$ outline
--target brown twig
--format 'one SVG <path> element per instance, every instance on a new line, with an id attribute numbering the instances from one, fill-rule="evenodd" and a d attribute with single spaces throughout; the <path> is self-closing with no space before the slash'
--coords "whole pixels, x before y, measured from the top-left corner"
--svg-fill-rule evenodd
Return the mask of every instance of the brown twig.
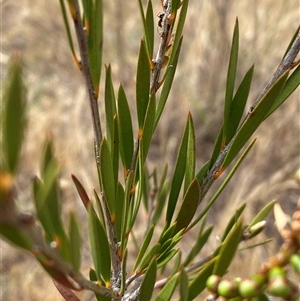
<path id="1" fill-rule="evenodd" d="M 82 73 L 84 78 L 87 91 L 88 95 L 88 98 L 91 110 L 94 133 L 96 160 L 98 166 L 99 164 L 99 156 L 100 146 L 102 139 L 102 134 L 100 118 L 98 107 L 97 94 L 95 93 L 95 89 L 92 80 L 89 62 L 88 56 L 87 41 L 86 33 L 83 26 L 81 19 L 80 10 L 78 0 L 74 0 L 74 11 L 72 15 L 74 22 L 77 39 L 79 47 L 80 54 L 81 60 L 80 64 Z"/>

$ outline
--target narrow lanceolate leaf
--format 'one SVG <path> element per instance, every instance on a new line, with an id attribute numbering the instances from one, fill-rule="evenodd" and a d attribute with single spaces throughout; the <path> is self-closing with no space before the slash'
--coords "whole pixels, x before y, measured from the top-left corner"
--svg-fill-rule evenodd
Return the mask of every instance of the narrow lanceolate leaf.
<path id="1" fill-rule="evenodd" d="M 185 172 L 186 160 L 187 155 L 188 133 L 188 122 L 187 122 L 181 142 L 179 149 L 172 181 L 170 191 L 169 197 L 168 204 L 166 219 L 167 223 L 170 224 L 173 216 L 182 184 Z"/>
<path id="2" fill-rule="evenodd" d="M 149 265 L 151 260 L 158 255 L 161 245 L 160 243 L 157 243 L 149 250 L 143 258 L 139 267 L 137 271 L 139 273 L 143 271 L 148 268 Z"/>
<path id="3" fill-rule="evenodd" d="M 103 19 L 102 4 L 102 0 L 98 0 L 93 2 L 89 1 L 89 8 L 85 13 L 85 17 L 88 41 L 88 50 L 89 58 L 91 73 L 92 78 L 95 89 L 96 95 L 98 95 L 99 89 L 99 84 L 101 72 L 102 62 L 102 54 L 103 32 Z"/>
<path id="4" fill-rule="evenodd" d="M 294 42 L 296 38 L 299 33 L 300 27 L 300 25 L 299 25 L 294 34 L 286 50 L 284 55 L 283 55 L 282 59 L 285 58 L 286 55 L 290 49 Z"/>
<path id="5" fill-rule="evenodd" d="M 229 234 L 231 230 L 238 220 L 246 207 L 246 203 L 244 203 L 237 209 L 236 210 L 234 214 L 229 221 L 223 233 L 221 240 L 223 242 L 226 238 L 228 234 Z"/>
<path id="6" fill-rule="evenodd" d="M 149 229 L 145 238 L 143 242 L 139 252 L 134 266 L 133 271 L 135 271 L 142 259 L 145 254 L 146 251 L 149 245 L 153 235 L 154 229 L 154 225 L 152 225 Z"/>
<path id="7" fill-rule="evenodd" d="M 103 140 L 100 147 L 100 164 L 101 180 L 103 185 L 103 189 L 108 207 L 111 215 L 111 219 L 115 221 L 115 186 L 113 168 L 111 154 L 109 150 L 108 144 L 106 139 L 103 139 Z"/>
<path id="8" fill-rule="evenodd" d="M 236 136 L 224 160 L 223 164 L 224 168 L 230 164 L 237 154 L 250 138 L 254 132 L 264 120 L 270 108 L 276 99 L 279 94 L 280 94 L 285 83 L 288 75 L 288 71 L 286 71 L 274 84 L 260 101 L 242 125 L 238 131 Z"/>
<path id="9" fill-rule="evenodd" d="M 213 275 L 212 274 L 215 263 L 216 258 L 215 258 L 210 261 L 199 271 L 197 275 L 189 284 L 189 290 L 188 299 L 186 300 L 190 301 L 197 297 L 205 288 L 206 286 L 206 282 L 209 276 Z"/>
<path id="10" fill-rule="evenodd" d="M 122 223 L 124 212 L 124 204 L 125 194 L 124 189 L 121 183 L 119 181 L 117 185 L 116 205 L 116 228 L 117 238 L 118 242 L 121 241 L 122 227 Z"/>
<path id="11" fill-rule="evenodd" d="M 237 129 L 243 115 L 249 94 L 250 89 L 251 85 L 254 68 L 254 64 L 246 74 L 243 79 L 237 90 L 237 91 L 232 101 L 229 119 L 227 137 L 227 141 L 230 141 L 236 132 Z"/>
<path id="12" fill-rule="evenodd" d="M 146 49 L 144 40 L 141 40 L 140 48 L 139 52 L 137 69 L 136 86 L 136 101 L 138 120 L 139 128 L 142 129 L 144 124 L 145 118 L 146 113 L 149 101 L 150 77 L 150 64 Z"/>
<path id="13" fill-rule="evenodd" d="M 22 229 L 9 224 L 1 223 L 0 226 L 0 234 L 10 241 L 12 243 L 19 247 L 20 247 L 29 251 L 32 250 L 32 249 L 34 245 L 31 239 L 26 232 Z"/>
<path id="14" fill-rule="evenodd" d="M 74 174 L 71 174 L 71 177 L 74 183 L 78 193 L 82 201 L 82 202 L 86 209 L 88 208 L 88 206 L 90 203 L 91 202 L 89 197 L 85 189 L 81 183 L 78 179 Z"/>
<path id="15" fill-rule="evenodd" d="M 236 223 L 227 236 L 223 242 L 219 251 L 219 255 L 216 262 L 214 267 L 213 274 L 221 276 L 223 276 L 226 272 L 234 256 L 239 244 L 241 238 L 242 232 L 243 223 L 241 217 Z"/>
<path id="16" fill-rule="evenodd" d="M 147 270 L 144 277 L 141 287 L 140 291 L 140 295 L 139 299 L 145 301 L 150 301 L 154 290 L 154 286 L 156 279 L 157 266 L 156 259 L 157 258 L 153 257 Z"/>
<path id="17" fill-rule="evenodd" d="M 205 177 L 206 177 L 209 170 L 210 165 L 211 161 L 210 160 L 206 162 L 201 168 L 198 172 L 196 176 L 197 180 L 198 179 L 200 186 L 201 186 Z"/>
<path id="18" fill-rule="evenodd" d="M 111 263 L 110 250 L 107 236 L 101 223 L 92 207 L 93 206 L 89 206 L 88 211 L 89 216 L 88 217 L 88 224 L 90 241 L 93 260 L 97 277 L 98 280 L 102 279 L 105 281 L 105 285 L 110 285 L 110 275 Z"/>
<path id="19" fill-rule="evenodd" d="M 167 301 L 171 300 L 172 297 L 177 285 L 178 281 L 179 274 L 175 274 L 175 275 L 171 277 L 171 278 L 161 290 L 156 297 L 154 301 Z"/>
<path id="20" fill-rule="evenodd" d="M 77 272 L 79 271 L 81 263 L 81 247 L 82 243 L 80 234 L 79 227 L 77 220 L 74 214 L 72 213 L 70 214 L 69 229 L 70 246 L 71 254 L 71 259 L 74 270 Z"/>
<path id="21" fill-rule="evenodd" d="M 188 283 L 189 281 L 188 276 L 185 270 L 183 269 L 182 268 L 180 275 L 180 291 L 179 289 L 180 296 L 180 301 L 187 301 L 188 299 L 189 290 L 188 287 Z"/>
<path id="22" fill-rule="evenodd" d="M 276 200 L 274 200 L 272 201 L 266 205 L 265 205 L 263 209 L 257 214 L 249 225 L 249 227 L 253 226 L 258 223 L 262 221 L 263 221 L 273 208 L 275 203 L 276 203 Z"/>
<path id="23" fill-rule="evenodd" d="M 170 62 L 167 68 L 166 74 L 164 78 L 164 81 L 162 89 L 159 100 L 157 106 L 155 124 L 154 129 L 157 125 L 159 121 L 164 108 L 168 97 L 170 92 L 174 77 L 177 66 L 179 56 L 182 43 L 182 36 L 179 41 L 179 44 L 175 53 L 174 54 L 174 59 L 171 60 L 171 58 L 170 58 Z M 183 1 L 185 2 L 183 3 L 187 2 L 189 1 Z"/>
<path id="24" fill-rule="evenodd" d="M 105 86 L 105 98 L 104 96 L 105 104 L 105 108 L 106 128 L 106 132 L 108 144 L 110 149 L 111 153 L 113 153 L 114 141 L 114 123 L 113 121 L 116 114 L 116 105 L 115 98 L 112 81 L 111 74 L 111 67 L 110 65 L 105 67 L 106 71 Z"/>
<path id="25" fill-rule="evenodd" d="M 128 252 L 126 248 L 122 259 L 122 271 L 121 280 L 120 295 L 123 295 L 127 287 L 126 284 L 127 268 L 126 270 L 127 264 L 127 262 Z"/>
<path id="26" fill-rule="evenodd" d="M 118 93 L 118 110 L 119 130 L 120 148 L 120 152 L 123 165 L 126 170 L 129 170 L 130 168 L 133 155 L 134 144 L 133 141 L 133 136 L 132 121 L 130 113 L 129 107 L 125 93 L 121 84 Z"/>
<path id="27" fill-rule="evenodd" d="M 153 56 L 154 36 L 154 19 L 152 1 L 150 0 L 148 0 L 146 11 L 145 26 L 145 38 L 147 49 L 148 54 L 151 59 Z"/>
<path id="28" fill-rule="evenodd" d="M 188 188 L 183 200 L 181 207 L 179 211 L 176 220 L 175 218 L 176 224 L 175 233 L 187 227 L 191 221 L 197 209 L 199 201 L 200 193 L 200 188 L 199 183 L 197 179 L 194 179 Z"/>
<path id="29" fill-rule="evenodd" d="M 187 189 L 191 183 L 195 176 L 195 170 L 196 154 L 196 150 L 195 133 L 194 126 L 191 114 L 189 112 L 188 121 L 188 136 L 187 151 L 187 155 L 185 173 L 185 178 L 184 193 L 186 193 Z"/>
<path id="30" fill-rule="evenodd" d="M 202 233 L 202 230 L 199 234 L 195 244 L 194 245 L 183 264 L 183 266 L 186 266 L 191 263 L 194 258 L 198 255 L 200 251 L 206 243 L 212 232 L 213 228 L 213 226 L 212 226 L 208 228 Z"/>
<path id="31" fill-rule="evenodd" d="M 60 4 L 61 6 L 64 23 L 67 33 L 68 40 L 71 51 L 74 59 L 77 65 L 78 65 L 78 60 L 76 56 L 74 45 L 70 29 L 70 27 L 66 11 L 66 6 L 65 8 L 64 0 L 60 0 Z"/>
<path id="32" fill-rule="evenodd" d="M 170 57 L 169 63 L 168 67 L 169 66 L 173 65 L 173 61 L 177 60 L 176 59 L 177 54 L 180 49 L 182 41 L 182 34 L 186 17 L 187 13 L 188 6 L 189 4 L 189 0 L 184 0 L 180 9 L 180 14 L 178 20 L 177 26 L 174 35 L 175 35 L 174 40 L 172 47 L 172 51 Z M 172 8 L 173 10 L 173 6 L 172 4 Z M 177 1 L 179 0 L 174 0 Z"/>
<path id="33" fill-rule="evenodd" d="M 141 147 L 141 152 L 142 156 L 140 162 L 141 167 L 143 166 L 149 149 L 153 132 L 154 128 L 155 115 L 156 105 L 155 95 L 156 94 L 152 93 L 146 113 L 143 129 L 140 147 Z"/>
<path id="34" fill-rule="evenodd" d="M 5 86 L 4 99 L 5 108 L 4 111 L 3 138 L 4 153 L 6 159 L 5 166 L 11 173 L 15 173 L 18 166 L 19 159 L 19 155 L 22 143 L 25 126 L 25 89 L 22 76 L 22 63 L 19 57 L 14 57 L 9 68 L 8 73 L 8 80 L 6 88 Z"/>
<path id="35" fill-rule="evenodd" d="M 287 99 L 300 84 L 300 65 L 298 65 L 298 67 L 296 69 L 287 80 L 281 92 L 277 98 L 276 98 L 271 107 L 269 111 L 265 117 L 265 119 L 269 117 L 283 102 Z"/>
<path id="36" fill-rule="evenodd" d="M 164 266 L 178 253 L 179 249 L 173 249 L 169 251 L 160 256 L 157 260 L 157 267 L 160 268 Z"/>
<path id="37" fill-rule="evenodd" d="M 152 223 L 155 224 L 157 223 L 163 212 L 163 208 L 165 208 L 165 205 L 166 201 L 170 186 L 170 184 L 169 180 L 163 180 L 162 182 L 161 180 L 161 185 L 158 191 L 157 196 L 157 202 L 156 206 L 152 219 Z M 167 170 L 167 169 L 168 168 L 164 169 Z"/>
<path id="38" fill-rule="evenodd" d="M 225 145 L 228 140 L 227 136 L 228 134 L 228 128 L 230 120 L 230 114 L 232 103 L 234 88 L 236 73 L 238 56 L 239 40 L 239 30 L 238 19 L 236 19 L 232 42 L 230 57 L 227 76 L 226 91 L 225 95 L 224 112 L 223 135 L 223 143 L 221 144 Z"/>

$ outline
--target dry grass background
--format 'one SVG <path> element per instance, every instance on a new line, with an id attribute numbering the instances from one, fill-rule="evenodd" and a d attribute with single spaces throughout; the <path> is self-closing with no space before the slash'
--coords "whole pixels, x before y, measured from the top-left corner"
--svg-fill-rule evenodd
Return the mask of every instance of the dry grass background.
<path id="1" fill-rule="evenodd" d="M 253 0 L 207 1 L 191 0 L 184 33 L 184 41 L 173 89 L 155 136 L 149 157 L 149 166 L 163 166 L 167 161 L 172 167 L 188 111 L 192 112 L 196 128 L 198 168 L 209 158 L 221 121 L 229 46 L 236 15 L 240 23 L 240 51 L 238 73 L 238 83 L 251 65 L 255 62 L 255 70 L 250 101 L 253 101 L 274 71 L 299 23 L 299 2 L 295 0 Z M 18 181 L 18 205 L 25 211 L 32 211 L 30 183 L 32 175 L 37 174 L 43 141 L 50 132 L 53 137 L 56 153 L 62 167 L 61 184 L 65 211 L 73 210 L 77 212 L 85 229 L 85 214 L 71 181 L 70 173 L 76 174 L 91 194 L 97 183 L 93 157 L 91 121 L 82 78 L 72 61 L 62 20 L 58 1 L 38 0 L 34 1 L 24 0 L 14 1 L 2 0 L 0 5 L 1 13 L 1 80 L 5 77 L 9 56 L 15 51 L 21 51 L 25 63 L 28 92 L 28 126 Z M 277 198 L 288 213 L 294 210 L 300 193 L 292 177 L 300 164 L 299 149 L 299 88 L 294 94 L 261 128 L 255 135 L 259 140 L 209 215 L 207 222 L 215 224 L 215 236 L 220 235 L 230 216 L 238 205 L 247 202 L 248 206 L 245 217 L 247 221 L 267 202 Z M 104 1 L 105 18 L 104 63 L 111 63 L 116 87 L 120 81 L 124 86 L 134 115 L 135 75 L 138 47 L 142 32 L 137 5 L 137 1 L 113 1 Z M 62 300 L 47 275 L 31 257 L 1 241 L 1 266 L 0 299 L 4 301 L 14 300 L 39 301 Z M 256 270 L 260 263 L 273 251 L 277 249 L 280 242 L 271 217 L 265 236 L 275 236 L 275 242 L 254 252 L 241 252 L 230 271 L 232 275 L 245 276 Z M 91 263 L 86 243 L 83 254 L 83 269 L 87 270 Z M 217 239 L 213 239 L 200 255 L 205 256 L 218 244 Z M 187 252 L 193 241 L 193 234 L 184 239 L 183 253 Z M 153 0 L 156 14 L 161 11 L 160 0 Z M 92 300 L 90 292 L 82 292 L 82 300 Z M 144 234 L 136 232 L 137 239 Z M 216 183 L 209 194 L 219 185 Z"/>

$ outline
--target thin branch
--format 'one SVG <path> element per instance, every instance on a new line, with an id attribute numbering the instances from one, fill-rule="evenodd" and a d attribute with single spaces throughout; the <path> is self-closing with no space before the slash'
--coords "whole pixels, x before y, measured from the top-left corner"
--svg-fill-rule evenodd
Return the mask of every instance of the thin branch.
<path id="1" fill-rule="evenodd" d="M 300 51 L 300 29 L 290 49 L 285 56 L 278 67 L 276 71 L 270 79 L 251 107 L 250 107 L 249 111 L 244 120 L 242 124 L 246 121 L 249 116 L 258 103 L 263 97 L 280 76 L 286 71 L 293 68 L 294 62 L 297 56 Z M 228 151 L 230 148 L 236 136 L 235 134 L 231 140 L 224 148 L 220 153 L 213 166 L 212 166 L 203 182 L 201 189 L 200 202 L 202 201 L 214 181 L 214 176 L 220 169 Z"/>
<path id="2" fill-rule="evenodd" d="M 167 48 L 172 26 L 170 21 L 171 13 L 171 1 L 168 1 L 167 5 L 168 6 L 164 7 L 165 11 L 165 18 L 162 26 L 163 30 L 160 34 L 161 38 L 156 57 L 153 61 L 154 67 L 152 71 L 151 77 L 150 88 L 150 94 L 154 93 L 159 89 L 160 85 L 160 73 L 163 66 L 164 58 Z"/>
<path id="3" fill-rule="evenodd" d="M 74 12 L 72 15 L 74 22 L 77 39 L 80 53 L 81 61 L 80 66 L 81 64 L 81 69 L 85 82 L 86 87 L 88 94 L 88 98 L 91 110 L 94 133 L 95 144 L 96 154 L 96 161 L 99 166 L 99 158 L 100 144 L 102 140 L 102 134 L 100 118 L 98 107 L 98 103 L 97 98 L 92 80 L 89 62 L 88 55 L 87 43 L 87 39 L 81 19 L 80 9 L 79 7 L 78 0 L 74 0 Z"/>

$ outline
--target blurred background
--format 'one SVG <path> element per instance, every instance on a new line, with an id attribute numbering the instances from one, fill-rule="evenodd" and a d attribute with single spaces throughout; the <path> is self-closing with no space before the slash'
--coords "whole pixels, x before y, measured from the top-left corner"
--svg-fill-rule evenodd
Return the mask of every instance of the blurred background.
<path id="1" fill-rule="evenodd" d="M 171 94 L 154 137 L 148 160 L 150 172 L 156 165 L 159 172 L 167 162 L 171 173 L 188 112 L 192 113 L 195 126 L 197 142 L 197 170 L 209 159 L 222 121 L 224 95 L 230 44 L 235 21 L 238 16 L 240 28 L 240 46 L 237 79 L 237 85 L 254 62 L 255 68 L 248 108 L 254 101 L 278 66 L 290 40 L 299 25 L 299 2 L 295 0 L 243 0 L 190 0 L 180 58 Z M 61 166 L 61 181 L 64 212 L 75 211 L 82 222 L 82 231 L 86 234 L 86 222 L 85 211 L 74 188 L 70 175 L 74 173 L 84 185 L 91 196 L 93 188 L 98 189 L 93 150 L 93 134 L 90 113 L 82 77 L 72 60 L 58 1 L 1 0 L 0 4 L 1 16 L 1 39 L 0 72 L 1 82 L 5 77 L 10 56 L 15 52 L 21 52 L 25 67 L 25 80 L 28 87 L 28 122 L 19 175 L 17 180 L 18 206 L 26 212 L 32 212 L 31 178 L 38 173 L 43 142 L 47 136 L 52 135 L 56 154 Z M 254 135 L 257 139 L 255 146 L 207 217 L 207 223 L 216 225 L 211 241 L 202 251 L 199 258 L 206 256 L 219 244 L 218 239 L 236 208 L 244 202 L 248 204 L 245 214 L 245 222 L 249 221 L 266 203 L 276 198 L 287 213 L 293 213 L 299 196 L 299 188 L 294 180 L 294 174 L 300 166 L 300 157 L 299 88 L 276 113 L 268 119 Z M 131 112 L 135 120 L 135 77 L 138 49 L 142 33 L 142 29 L 137 1 L 104 1 L 104 43 L 103 64 L 111 63 L 116 92 L 121 81 L 131 106 Z M 56 290 L 50 278 L 29 254 L 24 253 L 1 240 L 1 266 L 0 299 L 4 301 L 15 300 L 46 301 L 63 299 Z M 271 213 L 266 230 L 257 241 L 273 236 L 273 242 L 254 250 L 240 252 L 230 271 L 231 276 L 246 276 L 256 271 L 260 264 L 279 248 L 281 241 Z M 87 272 L 92 264 L 88 249 L 88 237 L 84 234 L 83 271 Z M 192 245 L 197 229 L 182 242 L 183 254 L 187 253 Z M 99 104 L 103 121 L 103 71 Z M 224 175 L 213 186 L 204 201 L 205 204 L 223 179 Z M 160 0 L 153 0 L 155 15 L 162 11 Z M 90 292 L 80 292 L 81 300 L 92 300 L 93 296 Z M 142 227 L 145 214 L 141 209 L 141 216 L 137 223 Z M 138 241 L 144 234 L 144 228 L 143 231 L 134 233 Z M 155 52 L 159 41 L 159 34 L 157 30 Z M 132 253 L 133 261 L 136 251 L 133 247 Z"/>

